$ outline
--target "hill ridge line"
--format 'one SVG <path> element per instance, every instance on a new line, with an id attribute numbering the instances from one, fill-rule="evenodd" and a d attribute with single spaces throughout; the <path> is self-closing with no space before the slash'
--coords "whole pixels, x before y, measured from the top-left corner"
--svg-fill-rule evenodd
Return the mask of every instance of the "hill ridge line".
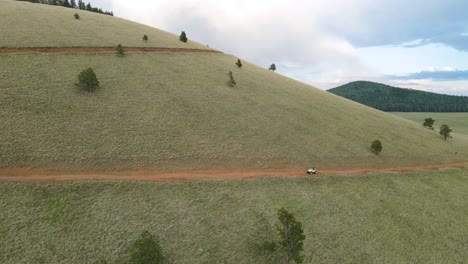
<path id="1" fill-rule="evenodd" d="M 23 53 L 107 53 L 116 52 L 116 47 L 32 47 L 16 48 L 12 48 L 0 47 L 0 54 Z M 178 48 L 174 48 L 140 47 L 124 47 L 124 52 L 136 52 L 159 53 L 218 53 L 223 54 L 223 52 L 215 50 L 203 49 Z"/>

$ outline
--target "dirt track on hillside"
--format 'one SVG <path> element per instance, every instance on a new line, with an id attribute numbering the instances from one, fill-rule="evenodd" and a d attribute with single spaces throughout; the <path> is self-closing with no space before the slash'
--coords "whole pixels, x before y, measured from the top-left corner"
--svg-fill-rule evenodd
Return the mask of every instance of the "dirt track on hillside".
<path id="1" fill-rule="evenodd" d="M 68 174 L 52 173 L 45 170 L 34 168 L 0 168 L 0 181 L 7 182 L 43 182 L 45 183 L 80 180 L 124 180 L 147 181 L 169 181 L 184 180 L 207 179 L 245 179 L 264 176 L 279 176 L 283 177 L 306 176 L 305 169 L 278 169 L 256 170 L 221 170 L 174 172 L 136 171 L 121 171 L 114 173 L 84 173 Z M 399 167 L 394 167 L 377 169 L 367 168 L 343 170 L 322 170 L 319 174 L 309 177 L 318 177 L 321 175 L 359 175 L 371 173 L 396 172 L 403 172 L 421 170 L 434 170 L 444 168 L 462 168 L 468 166 L 468 162 L 432 165 Z"/>
<path id="2" fill-rule="evenodd" d="M 72 47 L 68 48 L 50 47 L 39 47 L 35 48 L 0 48 L 0 54 L 17 53 L 115 53 L 117 48 L 113 47 Z M 197 49 L 175 48 L 155 48 L 133 47 L 124 47 L 125 52 L 136 52 L 159 53 L 222 53 L 219 51 L 213 50 Z"/>

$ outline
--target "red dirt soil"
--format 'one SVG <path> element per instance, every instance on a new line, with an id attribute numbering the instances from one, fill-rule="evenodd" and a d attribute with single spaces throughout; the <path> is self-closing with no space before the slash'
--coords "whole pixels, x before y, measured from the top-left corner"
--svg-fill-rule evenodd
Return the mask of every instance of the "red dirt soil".
<path id="1" fill-rule="evenodd" d="M 112 53 L 116 52 L 116 47 L 68 47 L 64 48 L 58 47 L 32 47 L 30 48 L 0 48 L 0 54 L 13 53 Z M 171 53 L 182 53 L 180 52 L 189 53 L 222 53 L 222 52 L 214 50 L 195 49 L 177 48 L 152 48 L 124 47 L 125 52 L 142 52 Z"/>
<path id="2" fill-rule="evenodd" d="M 0 168 L 0 182 L 43 182 L 47 183 L 64 181 L 85 180 L 123 180 L 146 181 L 167 181 L 184 180 L 207 179 L 245 179 L 263 176 L 279 176 L 283 177 L 306 176 L 306 169 L 277 169 L 255 170 L 222 170 L 174 172 L 138 171 L 122 171 L 114 173 L 86 173 L 62 174 L 55 172 L 49 172 L 38 168 L 10 167 L 8 168 Z M 434 170 L 442 168 L 463 168 L 468 166 L 468 162 L 457 163 L 419 166 L 396 167 L 376 169 L 368 168 L 344 170 L 321 170 L 319 174 L 311 177 L 316 177 L 320 175 L 359 175 L 371 173 L 394 172 L 402 172 L 420 170 Z"/>

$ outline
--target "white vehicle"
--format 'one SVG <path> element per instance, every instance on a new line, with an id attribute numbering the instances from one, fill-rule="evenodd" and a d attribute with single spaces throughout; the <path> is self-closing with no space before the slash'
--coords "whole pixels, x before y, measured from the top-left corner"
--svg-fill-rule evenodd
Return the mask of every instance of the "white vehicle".
<path id="1" fill-rule="evenodd" d="M 318 172 L 318 170 L 314 167 L 312 167 L 307 170 L 307 174 L 317 174 Z"/>

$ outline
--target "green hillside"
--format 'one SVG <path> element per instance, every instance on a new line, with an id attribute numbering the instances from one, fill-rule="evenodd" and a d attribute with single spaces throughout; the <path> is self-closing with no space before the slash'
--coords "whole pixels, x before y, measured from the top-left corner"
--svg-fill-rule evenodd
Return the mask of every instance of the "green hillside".
<path id="1" fill-rule="evenodd" d="M 190 40 L 190 32 L 187 32 L 189 40 L 186 44 L 181 42 L 177 36 L 161 30 L 119 18 L 81 10 L 62 7 L 9 0 L 0 0 L 0 47 L 18 48 L 31 47 L 114 47 L 120 44 L 126 47 L 147 47 L 172 48 L 211 49 L 206 46 Z M 79 21 L 74 18 L 74 13 L 79 13 Z M 145 33 L 148 37 L 148 41 L 142 41 Z"/>
<path id="2" fill-rule="evenodd" d="M 123 181 L 87 181 L 56 184 L 38 184 L 0 183 L 0 263 L 105 263 L 128 263 L 130 246 L 145 229 L 160 237 L 161 248 L 169 263 L 250 263 L 269 264 L 274 263 L 254 253 L 253 245 L 270 239 L 277 223 L 276 210 L 284 206 L 301 222 L 305 233 L 304 249 L 305 263 L 465 263 L 468 256 L 467 246 L 468 226 L 468 169 L 452 169 L 397 174 L 393 173 L 351 177 L 344 176 L 298 177 L 279 178 L 269 177 L 244 180 L 185 181 L 158 183 Z"/>
<path id="3" fill-rule="evenodd" d="M 443 163 L 468 160 L 468 138 L 458 137 L 445 141 L 435 132 L 425 129 L 419 124 L 350 101 L 245 62 L 241 70 L 235 65 L 236 57 L 219 53 L 142 53 L 134 52 L 121 58 L 111 53 L 80 54 L 76 53 L 58 54 L 23 53 L 19 54 L 0 54 L 0 167 L 31 166 L 68 171 L 73 170 L 107 170 L 130 169 L 179 170 L 224 168 L 266 168 L 305 167 L 311 164 L 325 168 L 383 167 L 405 165 Z M 140 42 L 142 34 L 146 33 L 154 43 L 163 43 L 168 47 L 185 47 L 176 36 L 155 29 L 148 33 L 145 26 L 108 16 L 88 12 L 82 15 L 83 21 L 76 21 L 71 14 L 76 10 L 21 2 L 1 1 L 0 25 L 13 25 L 18 32 L 29 31 L 27 39 L 11 35 L 1 39 L 1 46 L 27 47 L 40 46 L 106 46 L 119 42 L 129 46 L 147 45 Z M 102 86 L 95 94 L 79 91 L 75 85 L 79 71 L 92 66 Z M 82 40 L 74 33 L 89 30 L 93 36 L 100 35 L 103 22 L 111 25 L 104 34 L 115 39 L 95 38 Z M 370 152 L 370 144 L 375 138 L 382 141 L 385 150 L 378 156 Z M 34 23 L 39 29 L 51 21 L 61 21 L 61 27 L 47 27 L 46 33 L 28 28 Z M 232 88 L 227 85 L 229 70 L 233 73 L 238 86 Z M 96 19 L 89 27 L 83 28 L 82 22 L 88 19 Z M 196 43 L 188 43 L 195 48 L 201 48 Z"/>
<path id="4" fill-rule="evenodd" d="M 377 83 L 365 81 L 352 82 L 329 90 L 329 92 L 380 110 L 390 112 L 468 112 L 468 97 L 444 95 L 416 90 L 399 88 Z"/>

